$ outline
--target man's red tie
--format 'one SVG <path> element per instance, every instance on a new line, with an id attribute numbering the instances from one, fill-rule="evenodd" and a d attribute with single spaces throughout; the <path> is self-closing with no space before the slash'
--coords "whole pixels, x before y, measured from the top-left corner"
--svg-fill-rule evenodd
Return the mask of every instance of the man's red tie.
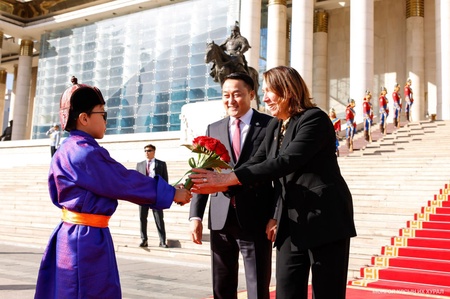
<path id="1" fill-rule="evenodd" d="M 240 123 L 240 119 L 237 118 L 234 123 L 234 133 L 232 143 L 234 153 L 235 157 L 235 161 L 237 161 L 239 158 L 240 153 L 241 149 L 241 140 Z M 233 196 L 230 201 L 231 206 L 235 208 L 236 206 L 236 204 L 235 197 Z"/>
<path id="2" fill-rule="evenodd" d="M 241 140 L 240 123 L 240 119 L 237 118 L 234 123 L 234 133 L 232 143 L 234 153 L 236 161 L 238 160 L 240 154 L 241 148 Z"/>

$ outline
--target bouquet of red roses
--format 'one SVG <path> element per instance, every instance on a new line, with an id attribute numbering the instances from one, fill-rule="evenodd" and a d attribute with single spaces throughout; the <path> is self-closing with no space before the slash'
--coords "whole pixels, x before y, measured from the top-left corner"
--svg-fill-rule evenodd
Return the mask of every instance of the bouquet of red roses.
<path id="1" fill-rule="evenodd" d="M 223 144 L 218 140 L 214 138 L 206 136 L 200 136 L 193 139 L 192 145 L 188 144 L 182 145 L 190 149 L 194 153 L 199 154 L 196 161 L 192 156 L 188 161 L 191 168 L 213 169 L 219 172 L 223 169 L 229 169 L 232 167 L 228 164 L 230 161 L 230 157 L 227 150 Z M 186 189 L 190 190 L 193 184 L 191 179 L 187 179 L 184 185 Z M 188 174 L 192 173 L 192 170 L 189 170 L 180 180 L 180 181 Z"/>

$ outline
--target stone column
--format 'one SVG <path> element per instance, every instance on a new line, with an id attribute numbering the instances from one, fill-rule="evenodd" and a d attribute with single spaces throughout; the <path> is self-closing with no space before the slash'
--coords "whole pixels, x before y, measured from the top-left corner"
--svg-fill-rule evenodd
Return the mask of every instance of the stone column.
<path id="1" fill-rule="evenodd" d="M 436 0 L 435 4 L 436 26 L 436 65 L 437 107 L 437 119 L 450 120 L 450 97 L 449 99 L 450 91 L 450 50 L 449 37 L 448 35 L 450 31 L 450 2 L 447 0 Z"/>
<path id="2" fill-rule="evenodd" d="M 268 7 L 268 17 L 267 40 L 267 55 L 266 68 L 269 69 L 275 67 L 275 66 L 286 65 L 286 56 L 287 18 L 287 11 L 286 0 L 269 0 Z"/>
<path id="3" fill-rule="evenodd" d="M 241 5 L 240 26 L 241 35 L 247 39 L 251 47 L 248 51 L 244 54 L 247 61 L 248 66 L 253 68 L 259 72 L 260 43 L 261 31 L 261 0 L 248 0 L 244 1 L 241 1 Z M 253 109 L 258 109 L 258 105 L 255 100 L 250 103 Z M 263 105 L 261 96 L 259 105 Z"/>
<path id="4" fill-rule="evenodd" d="M 292 0 L 291 41 L 290 65 L 298 71 L 309 88 L 311 89 L 313 85 L 313 34 L 314 12 L 314 0 Z"/>
<path id="5" fill-rule="evenodd" d="M 406 74 L 412 81 L 412 86 L 414 102 L 410 112 L 410 117 L 412 121 L 417 121 L 425 119 L 425 107 L 424 84 L 424 73 L 425 75 L 424 61 L 424 0 L 406 0 Z"/>
<path id="6" fill-rule="evenodd" d="M 362 107 L 363 99 L 365 95 L 365 90 L 369 90 L 376 95 L 373 89 L 374 52 L 374 0 L 351 0 L 350 11 L 350 97 L 355 100 L 355 110 L 356 114 L 355 119 L 357 123 L 361 123 L 363 119 Z"/>
<path id="7" fill-rule="evenodd" d="M 12 140 L 22 140 L 26 138 L 28 115 L 28 110 L 30 94 L 32 66 L 33 41 L 28 39 L 24 39 L 21 41 L 18 67 L 16 93 L 14 105 L 13 119 L 14 121 L 12 133 Z"/>
<path id="8" fill-rule="evenodd" d="M 245 54 L 248 65 L 259 71 L 260 44 L 261 28 L 261 0 L 247 0 L 245 1 L 241 1 L 241 8 L 240 27 L 241 35 L 245 37 L 248 41 L 251 47 Z"/>
<path id="9" fill-rule="evenodd" d="M 34 108 L 34 101 L 36 94 L 37 81 L 38 69 L 37 67 L 32 67 L 32 69 L 30 91 L 28 111 L 28 115 L 26 131 L 25 139 L 33 139 L 32 137 L 32 133 L 34 117 L 34 112 L 33 114 Z"/>
<path id="10" fill-rule="evenodd" d="M 5 69 L 0 68 L 0 132 L 3 133 L 3 130 L 7 127 L 3 127 L 4 117 L 5 111 L 5 105 L 6 85 L 6 81 L 7 73 Z"/>
<path id="11" fill-rule="evenodd" d="M 0 62 L 2 57 L 2 53 L 3 41 L 4 35 L 3 31 L 0 30 Z M 1 122 L 0 124 L 1 126 Z"/>
<path id="12" fill-rule="evenodd" d="M 321 10 L 315 12 L 314 16 L 313 45 L 314 49 L 313 56 L 313 68 L 312 72 L 313 76 L 312 83 L 312 96 L 317 105 L 324 110 L 328 111 L 329 107 L 328 94 L 328 79 L 327 75 L 328 63 L 328 55 L 327 51 L 328 45 L 328 15 L 326 11 Z"/>
<path id="13" fill-rule="evenodd" d="M 11 120 L 12 120 L 14 113 L 14 106 L 16 95 L 17 80 L 18 74 L 18 65 L 16 64 L 14 64 L 13 80 L 13 84 L 12 89 L 10 101 L 9 112 L 8 121 Z"/>

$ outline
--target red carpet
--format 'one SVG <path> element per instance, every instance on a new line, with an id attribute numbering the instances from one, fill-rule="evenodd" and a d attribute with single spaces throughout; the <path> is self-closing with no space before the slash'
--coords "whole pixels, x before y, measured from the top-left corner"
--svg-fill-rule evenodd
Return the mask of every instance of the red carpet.
<path id="1" fill-rule="evenodd" d="M 372 257 L 370 266 L 361 269 L 359 279 L 349 282 L 349 285 L 371 288 L 373 290 L 385 290 L 400 293 L 400 291 L 413 295 L 422 295 L 426 298 L 445 298 L 443 296 L 450 296 L 450 203 L 449 199 L 450 187 L 446 184 L 445 188 L 440 190 L 439 194 L 435 195 L 434 200 L 428 202 L 427 206 L 421 208 L 421 213 L 414 214 L 414 220 L 407 222 L 407 227 L 400 229 L 399 236 L 391 237 L 391 245 L 381 247 L 381 255 Z M 367 299 L 372 297 L 363 296 Z"/>
<path id="2" fill-rule="evenodd" d="M 399 236 L 391 237 L 391 245 L 381 247 L 381 255 L 372 257 L 370 266 L 365 267 L 360 269 L 360 278 L 349 282 L 346 299 L 403 299 L 426 298 L 450 298 L 450 187 L 446 184 L 434 198 L 426 207 L 422 207 L 421 212 L 414 215 L 414 220 L 407 221 L 406 228 L 399 229 Z M 238 299 L 246 299 L 247 295 L 245 291 L 238 294 Z M 275 287 L 272 287 L 271 299 L 275 299 Z M 309 298 L 312 298 L 310 286 Z"/>
<path id="3" fill-rule="evenodd" d="M 410 299 L 435 298 L 440 298 L 440 297 L 425 293 L 421 294 L 420 293 L 416 293 L 412 290 L 408 290 L 403 292 L 398 290 L 402 288 L 400 287 L 397 289 L 375 289 L 363 288 L 348 286 L 347 289 L 346 299 L 362 299 L 360 298 L 369 299 Z M 246 291 L 238 293 L 238 299 L 247 299 Z M 275 299 L 275 290 L 270 293 L 271 299 Z M 311 291 L 311 285 L 310 288 L 308 298 L 312 298 Z M 204 299 L 212 299 L 212 296 Z M 273 290 L 276 287 L 272 287 Z"/>

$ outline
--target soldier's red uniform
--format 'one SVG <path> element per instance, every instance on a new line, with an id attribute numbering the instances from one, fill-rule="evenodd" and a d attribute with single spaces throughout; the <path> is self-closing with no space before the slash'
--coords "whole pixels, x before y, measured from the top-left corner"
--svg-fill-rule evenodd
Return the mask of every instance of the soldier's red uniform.
<path id="1" fill-rule="evenodd" d="M 388 101 L 387 97 L 386 96 L 387 91 L 385 87 L 382 87 L 382 90 L 380 94 L 379 101 L 380 122 L 380 130 L 383 134 L 387 134 L 386 133 L 387 118 L 389 114 Z"/>
<path id="2" fill-rule="evenodd" d="M 347 106 L 346 111 L 346 135 L 347 145 L 351 153 L 353 150 L 353 138 L 356 131 L 356 123 L 354 120 L 355 116 L 355 112 L 354 108 L 355 104 L 355 102 L 352 98 Z"/>
<path id="3" fill-rule="evenodd" d="M 404 94 L 406 103 L 405 110 L 407 121 L 410 121 L 410 113 L 411 107 L 414 101 L 413 96 L 413 92 L 411 86 L 412 82 L 411 79 L 408 79 L 406 84 L 404 88 Z"/>
<path id="4" fill-rule="evenodd" d="M 370 91 L 366 91 L 366 95 L 363 101 L 363 107 L 364 127 L 364 134 L 365 140 L 371 142 L 371 129 L 370 131 L 373 121 L 373 107 L 371 101 L 370 103 L 371 95 Z"/>
<path id="5" fill-rule="evenodd" d="M 400 123 L 400 116 L 402 107 L 401 98 L 401 97 L 398 91 L 399 91 L 400 87 L 397 83 L 394 87 L 394 91 L 392 94 L 393 103 L 394 109 L 394 118 L 393 116 L 394 122 L 394 126 L 399 127 Z"/>

